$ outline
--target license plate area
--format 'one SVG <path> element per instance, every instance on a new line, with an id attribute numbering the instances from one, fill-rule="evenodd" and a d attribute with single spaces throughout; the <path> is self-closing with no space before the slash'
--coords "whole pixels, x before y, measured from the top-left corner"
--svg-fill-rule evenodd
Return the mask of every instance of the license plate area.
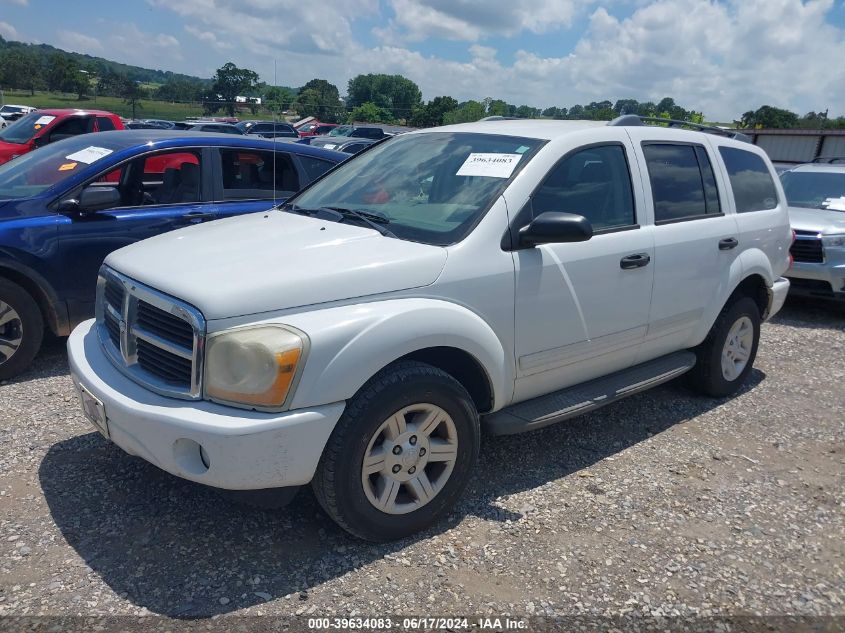
<path id="1" fill-rule="evenodd" d="M 76 380 L 74 381 L 83 411 L 83 412 L 88 419 L 104 437 L 109 438 L 108 422 L 105 410 L 104 404 L 83 385 Z"/>

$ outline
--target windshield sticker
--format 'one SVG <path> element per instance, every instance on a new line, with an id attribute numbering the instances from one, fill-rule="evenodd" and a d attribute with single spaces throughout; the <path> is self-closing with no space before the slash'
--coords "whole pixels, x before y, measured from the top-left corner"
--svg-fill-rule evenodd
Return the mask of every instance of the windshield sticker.
<path id="1" fill-rule="evenodd" d="M 823 207 L 829 210 L 845 211 L 845 196 L 838 198 L 829 198 L 825 200 L 822 204 Z"/>
<path id="2" fill-rule="evenodd" d="M 509 178 L 512 174 L 522 156 L 521 154 L 477 153 L 471 153 L 461 167 L 456 173 L 457 176 L 481 176 L 499 178 Z"/>
<path id="3" fill-rule="evenodd" d="M 66 156 L 67 161 L 81 162 L 86 164 L 90 164 L 112 153 L 114 150 L 93 146 L 89 146 L 89 147 Z"/>
<path id="4" fill-rule="evenodd" d="M 516 153 L 521 154 L 523 154 L 530 149 L 528 146 L 524 146 L 524 145 L 516 149 Z"/>
<path id="5" fill-rule="evenodd" d="M 38 126 L 43 125 L 47 125 L 53 121 L 57 117 L 46 115 L 42 116 L 35 121 L 35 125 Z"/>
<path id="6" fill-rule="evenodd" d="M 65 163 L 59 166 L 58 171 L 65 171 L 72 170 L 76 167 L 78 163 L 76 162 L 68 162 L 70 163 Z"/>
<path id="7" fill-rule="evenodd" d="M 326 149 L 332 150 L 336 148 L 338 146 L 334 144 L 325 144 L 324 147 Z"/>

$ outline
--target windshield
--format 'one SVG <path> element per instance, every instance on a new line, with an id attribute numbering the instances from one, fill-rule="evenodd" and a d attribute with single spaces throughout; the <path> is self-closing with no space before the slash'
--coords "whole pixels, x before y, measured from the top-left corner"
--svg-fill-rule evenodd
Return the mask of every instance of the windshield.
<path id="1" fill-rule="evenodd" d="M 331 172 L 291 201 L 293 208 L 307 210 L 330 208 L 352 209 L 383 218 L 397 237 L 430 244 L 447 245 L 462 240 L 502 192 L 518 169 L 528 162 L 543 142 L 535 139 L 487 134 L 442 132 L 398 136 L 365 152 Z"/>
<path id="2" fill-rule="evenodd" d="M 839 198 L 845 196 L 845 172 L 836 172 L 793 171 L 782 173 L 781 178 L 789 206 L 812 208 L 823 208 L 823 203 L 832 198 Z"/>
<path id="3" fill-rule="evenodd" d="M 117 144 L 114 139 L 105 142 L 99 134 L 96 139 L 92 139 L 92 135 L 82 135 L 54 143 L 23 155 L 0 166 L 0 200 L 17 199 L 34 196 L 105 158 L 126 145 Z"/>
<path id="4" fill-rule="evenodd" d="M 349 136 L 354 128 L 348 125 L 343 125 L 336 127 L 331 130 L 328 135 L 331 136 Z"/>
<path id="5" fill-rule="evenodd" d="M 0 140 L 9 143 L 24 144 L 31 140 L 35 134 L 55 120 L 55 116 L 47 115 L 43 115 L 37 112 L 33 112 L 22 117 L 4 129 L 0 133 Z"/>

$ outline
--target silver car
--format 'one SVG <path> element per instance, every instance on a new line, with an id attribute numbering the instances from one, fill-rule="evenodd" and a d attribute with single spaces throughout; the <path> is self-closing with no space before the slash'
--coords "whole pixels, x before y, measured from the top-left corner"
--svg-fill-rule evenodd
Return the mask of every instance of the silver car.
<path id="1" fill-rule="evenodd" d="M 845 300 L 845 159 L 827 158 L 813 163 L 800 165 L 780 175 L 789 205 L 790 223 L 796 234 L 796 238 L 790 251 L 795 262 L 787 274 L 791 282 L 790 293 Z"/>

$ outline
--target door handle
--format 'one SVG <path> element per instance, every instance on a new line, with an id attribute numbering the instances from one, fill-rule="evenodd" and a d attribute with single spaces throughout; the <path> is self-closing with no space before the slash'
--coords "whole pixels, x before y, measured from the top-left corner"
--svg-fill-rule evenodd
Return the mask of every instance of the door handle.
<path id="1" fill-rule="evenodd" d="M 638 253 L 623 257 L 620 261 L 620 267 L 623 269 L 632 269 L 647 266 L 650 261 L 650 256 L 646 253 Z"/>
<path id="2" fill-rule="evenodd" d="M 738 239 L 731 237 L 730 238 L 726 238 L 719 241 L 719 250 L 730 250 L 738 246 Z"/>
<path id="3" fill-rule="evenodd" d="M 198 223 L 202 222 L 206 220 L 211 220 L 216 218 L 216 215 L 214 213 L 206 212 L 190 212 L 182 216 L 181 220 L 188 223 Z"/>

